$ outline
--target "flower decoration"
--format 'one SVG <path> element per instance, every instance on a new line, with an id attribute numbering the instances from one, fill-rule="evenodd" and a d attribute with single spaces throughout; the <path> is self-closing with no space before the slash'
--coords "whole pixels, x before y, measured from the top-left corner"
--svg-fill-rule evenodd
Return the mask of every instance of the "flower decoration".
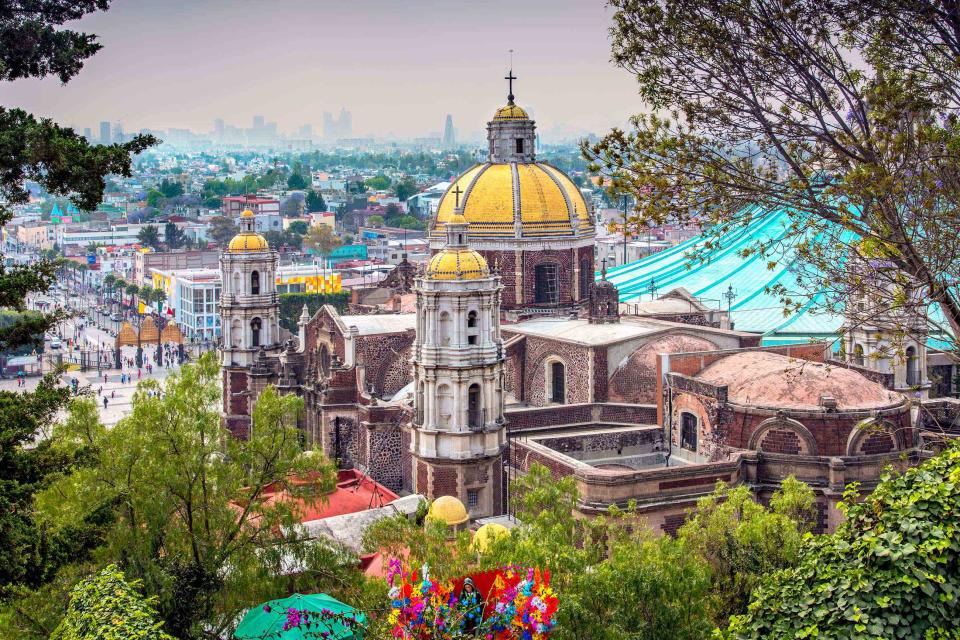
<path id="1" fill-rule="evenodd" d="M 396 559 L 389 562 L 388 581 L 392 608 L 387 620 L 392 627 L 392 635 L 399 640 L 453 640 L 466 637 L 480 637 L 489 640 L 546 640 L 552 631 L 559 602 L 557 595 L 550 586 L 549 572 L 533 568 L 507 567 L 468 578 L 443 582 L 430 578 L 428 567 L 411 570 Z M 462 585 L 468 584 L 476 589 L 467 595 Z"/>

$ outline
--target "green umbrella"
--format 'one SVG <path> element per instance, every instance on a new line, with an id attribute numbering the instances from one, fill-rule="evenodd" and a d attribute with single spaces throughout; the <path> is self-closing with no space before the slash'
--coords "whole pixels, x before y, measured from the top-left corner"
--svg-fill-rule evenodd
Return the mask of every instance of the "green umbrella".
<path id="1" fill-rule="evenodd" d="M 234 640 L 273 640 L 346 640 L 362 638 L 366 619 L 364 614 L 326 594 L 297 594 L 285 598 L 273 600 L 248 610 L 234 633 Z M 344 622 L 343 617 L 356 619 L 359 624 L 352 627 Z"/>

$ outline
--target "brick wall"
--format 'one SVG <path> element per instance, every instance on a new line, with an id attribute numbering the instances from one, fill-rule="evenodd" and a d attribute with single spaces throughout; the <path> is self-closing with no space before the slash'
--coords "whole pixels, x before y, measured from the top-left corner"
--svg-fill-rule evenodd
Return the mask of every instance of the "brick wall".
<path id="1" fill-rule="evenodd" d="M 510 446 L 510 452 L 512 464 L 519 470 L 524 473 L 528 471 L 533 464 L 539 464 L 549 469 L 554 478 L 559 478 L 574 474 L 574 468 L 570 465 L 552 456 L 546 455 L 532 449 L 521 442 L 515 441 L 511 441 Z"/>
<path id="2" fill-rule="evenodd" d="M 571 404 L 589 402 L 591 379 L 587 373 L 590 369 L 591 356 L 590 349 L 584 346 L 531 336 L 525 338 L 526 345 L 525 386 L 525 400 L 535 406 L 547 405 L 546 390 L 546 363 L 550 357 L 558 358 L 565 364 L 566 392 L 566 403 Z M 606 376 L 605 368 L 601 375 Z"/>
<path id="3" fill-rule="evenodd" d="M 357 362 L 363 364 L 365 371 L 365 379 L 368 385 L 372 383 L 378 396 L 390 397 L 412 381 L 412 368 L 410 363 L 411 349 L 416 334 L 412 330 L 404 333 L 380 334 L 356 337 L 356 354 Z"/>

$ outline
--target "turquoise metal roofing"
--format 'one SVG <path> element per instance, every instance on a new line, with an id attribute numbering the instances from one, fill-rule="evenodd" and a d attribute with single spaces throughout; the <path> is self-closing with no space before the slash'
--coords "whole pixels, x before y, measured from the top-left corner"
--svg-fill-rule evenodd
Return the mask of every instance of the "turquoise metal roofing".
<path id="1" fill-rule="evenodd" d="M 778 284 L 796 292 L 795 254 L 788 246 L 778 249 L 773 270 L 767 267 L 772 258 L 754 254 L 744 259 L 741 249 L 784 238 L 790 219 L 783 210 L 755 216 L 746 226 L 710 238 L 714 246 L 707 247 L 707 238 L 699 236 L 635 262 L 608 270 L 607 279 L 619 288 L 621 302 L 637 302 L 652 299 L 651 280 L 658 296 L 681 286 L 710 307 L 726 308 L 727 302 L 723 295 L 731 285 L 736 296 L 730 307 L 732 319 L 737 330 L 764 334 L 763 344 L 784 344 L 836 338 L 843 317 L 817 309 L 820 297 L 815 297 L 796 314 L 786 316 L 778 295 L 766 290 Z"/>
<path id="2" fill-rule="evenodd" d="M 763 334 L 762 343 L 768 345 L 800 343 L 836 339 L 843 322 L 843 316 L 822 310 L 823 295 L 815 295 L 796 313 L 787 316 L 778 294 L 767 291 L 780 284 L 789 292 L 803 289 L 797 282 L 797 256 L 788 243 L 779 244 L 774 257 L 754 254 L 744 258 L 740 250 L 783 239 L 791 219 L 784 210 L 777 211 L 756 215 L 743 227 L 710 236 L 711 246 L 707 246 L 707 236 L 698 236 L 638 261 L 610 269 L 606 278 L 618 288 L 621 302 L 641 302 L 681 286 L 709 307 L 721 309 L 728 307 L 724 294 L 731 285 L 736 296 L 730 306 L 731 318 L 736 330 Z M 949 335 L 929 337 L 928 348 L 939 350 L 950 349 Z M 930 305 L 929 316 L 931 322 L 942 327 L 947 325 L 940 306 Z M 768 265 L 769 261 L 775 261 L 773 270 Z"/>

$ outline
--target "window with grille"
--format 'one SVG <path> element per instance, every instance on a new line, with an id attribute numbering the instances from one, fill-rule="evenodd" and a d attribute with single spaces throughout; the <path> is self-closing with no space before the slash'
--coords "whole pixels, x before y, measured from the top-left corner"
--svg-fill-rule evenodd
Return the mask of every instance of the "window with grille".
<path id="1" fill-rule="evenodd" d="M 538 265 L 535 267 L 534 282 L 534 297 L 536 303 L 545 304 L 557 304 L 558 300 L 558 265 L 551 263 Z"/>
<path id="2" fill-rule="evenodd" d="M 469 489 L 467 492 L 467 505 L 468 509 L 474 509 L 478 507 L 479 501 L 479 489 Z"/>

